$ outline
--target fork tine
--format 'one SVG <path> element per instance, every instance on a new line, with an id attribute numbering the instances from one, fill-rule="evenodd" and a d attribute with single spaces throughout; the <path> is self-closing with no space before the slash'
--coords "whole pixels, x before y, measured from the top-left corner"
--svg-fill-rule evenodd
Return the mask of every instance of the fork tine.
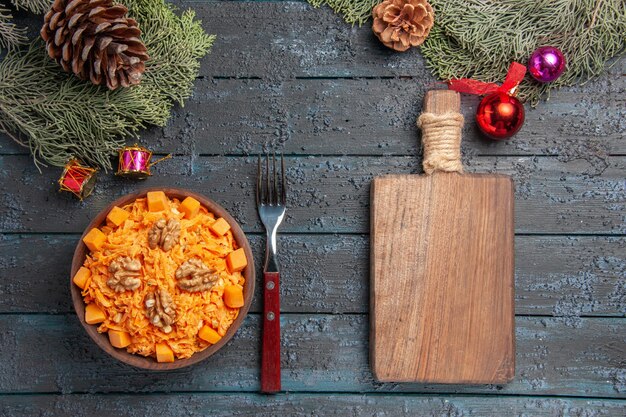
<path id="1" fill-rule="evenodd" d="M 256 200 L 257 206 L 260 206 L 262 201 L 262 175 L 261 160 L 261 156 L 259 153 L 258 158 L 258 162 L 257 179 L 256 196 Z"/>
<path id="2" fill-rule="evenodd" d="M 278 206 L 279 202 L 277 183 L 277 176 L 276 161 L 275 152 L 272 157 L 273 173 L 273 199 L 272 204 Z"/>
<path id="3" fill-rule="evenodd" d="M 266 204 L 271 205 L 272 199 L 272 192 L 270 186 L 270 172 L 269 157 L 269 153 L 266 153 L 265 158 L 265 163 L 266 167 L 265 174 L 265 180 L 266 190 L 267 194 L 265 195 L 264 204 Z"/>
<path id="4" fill-rule="evenodd" d="M 281 152 L 281 202 L 283 206 L 286 206 L 286 187 L 285 172 L 285 168 L 283 155 Z"/>

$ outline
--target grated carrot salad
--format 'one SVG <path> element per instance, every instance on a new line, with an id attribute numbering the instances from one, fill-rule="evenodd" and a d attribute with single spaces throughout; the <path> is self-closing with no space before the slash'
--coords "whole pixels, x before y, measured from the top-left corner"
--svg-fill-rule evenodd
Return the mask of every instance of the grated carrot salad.
<path id="1" fill-rule="evenodd" d="M 203 325 L 209 325 L 223 337 L 238 315 L 240 308 L 230 308 L 224 304 L 223 297 L 225 285 L 244 285 L 244 278 L 240 272 L 230 273 L 227 268 L 225 257 L 238 247 L 230 230 L 222 237 L 216 236 L 208 228 L 216 219 L 204 206 L 193 219 L 185 219 L 183 213 L 178 210 L 180 203 L 177 199 L 170 199 L 170 210 L 149 212 L 145 198 L 141 198 L 121 208 L 131 213 L 129 218 L 118 227 L 109 224 L 99 228 L 107 236 L 102 248 L 87 255 L 84 266 L 91 271 L 91 276 L 82 293 L 85 303 L 96 303 L 105 313 L 107 319 L 97 328 L 101 334 L 111 329 L 129 332 L 132 343 L 126 348 L 129 353 L 155 357 L 155 344 L 166 342 L 178 359 L 188 358 L 196 352 L 204 350 L 211 344 L 196 336 Z M 191 258 L 198 258 L 206 265 L 216 270 L 220 277 L 216 284 L 209 291 L 197 292 L 182 291 L 176 286 L 175 272 L 182 263 Z M 167 288 L 177 306 L 177 318 L 172 332 L 167 334 L 151 323 L 145 312 L 144 300 L 147 294 L 157 288 Z M 128 256 L 141 262 L 141 285 L 137 290 L 117 293 L 107 285 L 109 264 L 121 256 Z M 167 252 L 148 248 L 148 231 L 156 221 L 164 217 L 178 219 L 181 225 L 180 242 Z"/>

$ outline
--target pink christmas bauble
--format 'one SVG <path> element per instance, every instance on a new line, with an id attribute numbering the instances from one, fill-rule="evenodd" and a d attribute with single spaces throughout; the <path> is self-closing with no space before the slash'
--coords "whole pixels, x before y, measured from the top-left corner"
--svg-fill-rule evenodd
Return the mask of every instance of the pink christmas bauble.
<path id="1" fill-rule="evenodd" d="M 544 83 L 550 82 L 555 80 L 562 74 L 565 69 L 566 64 L 566 60 L 562 52 L 558 48 L 550 46 L 543 46 L 535 50 L 529 58 L 528 69 L 531 75 L 538 81 Z"/>

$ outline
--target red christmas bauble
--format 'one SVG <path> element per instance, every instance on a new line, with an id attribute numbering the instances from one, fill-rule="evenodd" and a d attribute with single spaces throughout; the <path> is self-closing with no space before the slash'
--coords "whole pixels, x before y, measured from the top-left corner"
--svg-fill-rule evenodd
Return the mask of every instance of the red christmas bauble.
<path id="1" fill-rule="evenodd" d="M 488 137 L 494 140 L 501 140 L 510 138 L 520 130 L 525 118 L 525 114 L 523 104 L 516 98 L 503 92 L 496 92 L 485 96 L 480 103 L 477 109 L 476 116 L 476 120 L 480 130 Z"/>

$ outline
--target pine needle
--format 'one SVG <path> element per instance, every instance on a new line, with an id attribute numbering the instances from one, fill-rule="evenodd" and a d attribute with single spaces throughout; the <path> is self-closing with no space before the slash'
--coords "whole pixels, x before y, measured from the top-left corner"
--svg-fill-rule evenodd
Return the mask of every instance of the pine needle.
<path id="1" fill-rule="evenodd" d="M 46 12 L 52 3 L 52 0 L 10 0 L 11 2 L 17 10 L 23 9 L 38 14 L 42 14 Z"/>
<path id="2" fill-rule="evenodd" d="M 26 30 L 25 28 L 21 28 L 15 25 L 12 21 L 13 17 L 10 10 L 0 4 L 0 51 L 15 48 L 20 45 L 27 43 Z"/>
<path id="3" fill-rule="evenodd" d="M 344 20 L 348 23 L 353 24 L 363 25 L 366 21 L 372 17 L 372 8 L 377 4 L 381 2 L 381 0 L 308 0 L 309 3 L 315 7 L 319 7 L 323 5 L 327 5 L 337 13 L 343 16 Z"/>
<path id="4" fill-rule="evenodd" d="M 9 52 L 0 65 L 0 129 L 19 143 L 29 147 L 36 164 L 44 163 L 62 167 L 71 157 L 78 157 L 88 163 L 107 169 L 111 168 L 111 155 L 122 146 L 126 138 L 137 135 L 139 130 L 149 125 L 165 126 L 174 102 L 182 104 L 189 95 L 200 65 L 198 60 L 207 53 L 215 38 L 206 34 L 192 11 L 183 12 L 179 18 L 174 12 L 174 8 L 161 0 L 124 0 L 130 15 L 138 20 L 150 57 L 141 85 L 110 91 L 103 87 L 95 86 L 61 70 L 59 66 L 47 56 L 43 42 L 35 39 L 27 49 Z"/>

